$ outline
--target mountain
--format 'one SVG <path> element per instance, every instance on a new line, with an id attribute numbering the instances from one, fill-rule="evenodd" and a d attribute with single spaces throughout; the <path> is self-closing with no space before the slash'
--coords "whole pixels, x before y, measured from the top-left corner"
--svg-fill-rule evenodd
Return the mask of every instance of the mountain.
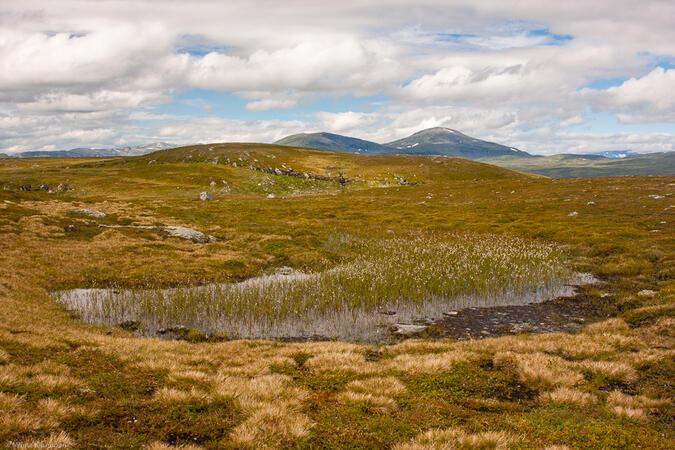
<path id="1" fill-rule="evenodd" d="M 148 144 L 130 147 L 122 147 L 102 149 L 90 148 L 78 148 L 67 150 L 41 151 L 30 151 L 8 155 L 11 157 L 18 158 L 45 157 L 98 157 L 121 156 L 136 156 L 176 147 L 175 145 L 162 142 L 157 142 Z"/>
<path id="2" fill-rule="evenodd" d="M 486 157 L 495 157 L 505 155 L 528 157 L 533 156 L 528 153 L 515 148 L 470 137 L 456 130 L 441 127 L 437 127 L 420 131 L 408 137 L 384 144 L 388 147 L 394 148 L 396 152 L 410 154 L 455 156 L 474 160 Z"/>
<path id="3" fill-rule="evenodd" d="M 631 156 L 637 155 L 637 153 L 627 150 L 618 150 L 614 151 L 606 151 L 602 152 L 592 153 L 592 155 L 596 155 L 603 156 L 608 158 L 621 159 L 626 157 Z"/>
<path id="4" fill-rule="evenodd" d="M 563 154 L 548 156 L 539 156 L 526 158 L 514 156 L 504 156 L 493 158 L 481 158 L 479 161 L 515 170 L 543 175 L 555 178 L 626 176 L 663 175 L 675 175 L 675 152 L 639 154 L 622 158 L 614 158 L 597 155 Z"/>
<path id="5" fill-rule="evenodd" d="M 278 145 L 309 148 L 342 152 L 370 154 L 382 154 L 393 153 L 391 149 L 377 143 L 356 138 L 323 132 L 306 133 L 291 135 L 283 138 L 273 143 Z"/>
<path id="6" fill-rule="evenodd" d="M 452 156 L 475 160 L 480 158 L 507 155 L 516 155 L 524 157 L 531 157 L 529 153 L 510 147 L 470 137 L 458 131 L 446 128 L 437 127 L 423 130 L 403 139 L 383 144 L 340 135 L 322 132 L 318 133 L 292 135 L 279 140 L 274 144 L 354 153 L 377 154 L 407 154 Z"/>

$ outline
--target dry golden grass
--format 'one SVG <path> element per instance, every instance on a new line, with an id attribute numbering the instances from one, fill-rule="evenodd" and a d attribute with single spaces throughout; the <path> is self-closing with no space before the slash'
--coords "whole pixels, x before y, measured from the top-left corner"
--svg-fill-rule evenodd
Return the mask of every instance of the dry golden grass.
<path id="1" fill-rule="evenodd" d="M 374 364 L 370 364 L 366 361 L 363 353 L 329 351 L 312 357 L 306 361 L 305 366 L 311 369 L 319 372 L 338 371 L 349 372 L 359 374 L 370 374 L 379 372 L 379 367 Z"/>
<path id="2" fill-rule="evenodd" d="M 201 450 L 205 448 L 197 445 L 180 445 L 176 446 L 157 441 L 156 441 L 144 447 L 147 450 Z"/>
<path id="3" fill-rule="evenodd" d="M 399 343 L 388 347 L 388 351 L 393 354 L 420 354 L 450 350 L 456 348 L 456 343 L 445 341 L 433 341 L 414 339 L 409 339 Z"/>
<path id="4" fill-rule="evenodd" d="M 616 390 L 607 396 L 607 405 L 609 409 L 618 415 L 637 420 L 645 420 L 648 414 L 652 412 L 658 412 L 670 406 L 673 402 L 668 399 L 654 399 L 641 395 L 632 396 Z"/>
<path id="5" fill-rule="evenodd" d="M 464 449 L 506 449 L 517 440 L 510 434 L 502 431 L 498 432 L 486 432 L 471 434 L 467 433 L 460 429 L 454 428 L 442 430 L 436 429 L 427 431 L 419 435 L 409 443 L 400 444 L 395 446 L 395 450 L 446 450 L 466 448 Z"/>
<path id="6" fill-rule="evenodd" d="M 622 362 L 600 361 L 595 361 L 587 360 L 579 363 L 578 365 L 582 370 L 587 371 L 594 375 L 598 375 L 609 380 L 627 383 L 631 383 L 637 380 L 638 376 L 637 372 L 631 365 Z"/>
<path id="7" fill-rule="evenodd" d="M 630 334 L 630 328 L 624 320 L 620 318 L 613 318 L 611 319 L 595 323 L 589 325 L 584 328 L 583 332 L 587 334 Z"/>
<path id="8" fill-rule="evenodd" d="M 308 394 L 305 390 L 293 386 L 292 379 L 288 376 L 277 374 L 271 374 L 250 378 L 244 377 L 219 375 L 214 381 L 214 397 L 219 398 L 234 398 L 247 416 L 246 420 L 232 431 L 230 436 L 233 441 L 240 445 L 248 447 L 274 447 L 292 442 L 303 437 L 307 436 L 312 425 L 308 417 L 300 412 L 302 405 Z"/>
<path id="9" fill-rule="evenodd" d="M 286 408 L 273 405 L 267 405 L 255 411 L 245 422 L 235 428 L 230 437 L 234 443 L 249 448 L 276 448 L 289 445 L 299 439 L 307 437 L 312 425 L 308 417 L 303 414 L 290 411 Z"/>
<path id="10" fill-rule="evenodd" d="M 53 432 L 47 437 L 39 440 L 19 443 L 19 446 L 26 448 L 34 448 L 38 449 L 43 448 L 53 448 L 57 449 L 74 448 L 74 441 L 68 434 L 63 431 Z"/>
<path id="11" fill-rule="evenodd" d="M 564 387 L 559 387 L 553 391 L 545 392 L 540 395 L 540 399 L 545 402 L 549 402 L 565 404 L 569 404 L 581 406 L 585 406 L 593 404 L 597 402 L 597 397 L 592 394 L 575 389 Z"/>
<path id="12" fill-rule="evenodd" d="M 363 380 L 359 380 L 353 381 L 347 384 L 346 389 L 358 393 L 367 393 L 391 397 L 399 396 L 405 393 L 407 389 L 396 377 L 373 377 Z"/>
<path id="13" fill-rule="evenodd" d="M 495 354 L 493 361 L 496 366 L 506 367 L 511 366 L 515 367 L 523 382 L 535 388 L 547 389 L 559 386 L 575 386 L 583 381 L 583 376 L 579 371 L 575 370 L 573 364 L 559 357 L 538 352 L 532 353 L 520 354 L 512 352 L 503 352 Z"/>
<path id="14" fill-rule="evenodd" d="M 0 364 L 5 364 L 9 362 L 9 355 L 6 351 L 1 348 L 0 349 Z"/>
<path id="15" fill-rule="evenodd" d="M 348 383 L 343 392 L 339 393 L 337 397 L 338 401 L 348 404 L 357 404 L 366 409 L 382 413 L 390 412 L 397 409 L 397 403 L 392 397 L 400 396 L 406 392 L 406 388 L 396 377 L 373 377 L 363 380 L 356 380 Z"/>
<path id="16" fill-rule="evenodd" d="M 473 360 L 478 359 L 479 355 L 473 352 L 457 350 L 453 350 L 440 353 L 424 354 L 420 355 L 412 354 L 402 354 L 395 357 L 387 366 L 390 369 L 407 373 L 432 373 L 440 371 L 451 370 L 454 365 Z"/>
<path id="17" fill-rule="evenodd" d="M 155 392 L 154 399 L 159 402 L 168 404 L 190 402 L 207 402 L 211 400 L 208 394 L 192 387 L 189 391 L 180 390 L 166 387 L 164 387 Z"/>
<path id="18" fill-rule="evenodd" d="M 245 411 L 254 411 L 269 404 L 274 404 L 287 408 L 299 408 L 307 397 L 307 392 L 294 386 L 290 376 L 278 374 L 270 374 L 251 378 L 232 376 L 219 376 L 214 381 L 214 394 L 223 397 L 233 397 Z"/>
<path id="19" fill-rule="evenodd" d="M 97 411 L 88 409 L 82 406 L 77 406 L 65 404 L 64 402 L 53 398 L 45 398 L 38 401 L 37 407 L 41 414 L 58 421 L 68 418 L 68 419 L 81 418 L 90 418 L 96 415 Z"/>
<path id="20" fill-rule="evenodd" d="M 180 380 L 186 380 L 192 382 L 209 382 L 213 377 L 205 372 L 197 370 L 176 370 L 171 372 L 170 376 L 171 380 L 175 381 Z"/>
<path id="21" fill-rule="evenodd" d="M 666 359 L 675 357 L 675 350 L 671 349 L 655 348 L 650 348 L 636 352 L 629 352 L 618 355 L 619 360 L 637 368 L 641 368 L 662 361 Z"/>
<path id="22" fill-rule="evenodd" d="M 56 421 L 50 418 L 45 419 L 32 413 L 26 404 L 25 398 L 14 394 L 8 394 L 0 392 L 0 429 L 9 433 L 22 433 L 34 431 L 44 427 L 52 428 L 58 425 Z"/>
<path id="23" fill-rule="evenodd" d="M 338 394 L 337 399 L 340 402 L 346 404 L 355 404 L 370 411 L 381 413 L 385 413 L 393 411 L 397 409 L 397 404 L 395 400 L 390 397 L 382 395 L 376 395 L 368 393 L 358 392 L 348 390 Z"/>
<path id="24" fill-rule="evenodd" d="M 76 388 L 84 386 L 82 381 L 70 375 L 70 371 L 66 366 L 53 363 L 49 361 L 46 361 L 41 363 L 29 366 L 10 364 L 0 366 L 0 386 L 16 388 L 21 386 L 28 387 L 32 386 L 51 393 L 72 391 Z"/>
<path id="25" fill-rule="evenodd" d="M 605 354 L 609 355 L 625 348 L 638 349 L 646 345 L 634 336 L 628 336 L 604 332 L 599 333 L 595 332 L 576 334 L 552 333 L 524 336 L 504 336 L 497 338 L 490 338 L 481 340 L 481 348 L 486 351 L 497 352 L 513 351 L 519 353 L 525 353 L 540 352 L 560 356 L 566 359 L 576 360 L 592 358 Z M 473 343 L 467 342 L 463 346 L 468 349 L 472 349 Z"/>

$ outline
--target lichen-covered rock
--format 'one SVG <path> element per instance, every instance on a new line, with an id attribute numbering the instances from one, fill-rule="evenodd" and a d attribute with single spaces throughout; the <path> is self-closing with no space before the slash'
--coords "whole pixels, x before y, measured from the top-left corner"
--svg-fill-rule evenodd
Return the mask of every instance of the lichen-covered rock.
<path id="1" fill-rule="evenodd" d="M 190 240 L 197 243 L 206 243 L 215 242 L 218 240 L 213 236 L 207 235 L 203 233 L 193 229 L 187 227 L 177 226 L 167 226 L 162 229 L 173 237 L 177 237 Z"/>
<path id="2" fill-rule="evenodd" d="M 426 330 L 429 327 L 426 325 L 402 324 L 396 324 L 396 330 L 393 332 L 396 334 L 408 336 L 406 335 L 412 335 L 420 333 Z"/>
<path id="3" fill-rule="evenodd" d="M 79 210 L 74 210 L 73 213 L 83 215 L 88 215 L 86 216 L 101 218 L 106 217 L 106 213 L 99 211 L 88 209 L 77 209 Z"/>

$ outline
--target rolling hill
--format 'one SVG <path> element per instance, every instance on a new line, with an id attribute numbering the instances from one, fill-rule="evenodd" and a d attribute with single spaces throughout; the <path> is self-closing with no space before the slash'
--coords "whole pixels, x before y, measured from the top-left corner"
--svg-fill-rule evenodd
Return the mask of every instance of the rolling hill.
<path id="1" fill-rule="evenodd" d="M 380 144 L 373 142 L 356 138 L 323 132 L 306 133 L 291 135 L 276 141 L 275 144 L 284 146 L 301 147 L 342 152 L 370 154 L 381 154 L 392 153 L 392 149 Z"/>
<path id="2" fill-rule="evenodd" d="M 481 158 L 479 161 L 511 169 L 557 178 L 591 177 L 664 175 L 675 175 L 675 152 L 633 155 L 622 158 L 615 158 L 596 155 L 584 155 L 564 154 L 548 156 L 526 157 L 505 156 L 494 158 Z"/>
<path id="3" fill-rule="evenodd" d="M 406 138 L 387 143 L 386 146 L 393 149 L 397 153 L 453 156 L 475 160 L 484 157 L 493 157 L 507 155 L 516 155 L 520 157 L 532 157 L 529 153 L 510 147 L 474 138 L 452 129 L 439 127 L 435 127 L 418 132 Z"/>
<path id="4" fill-rule="evenodd" d="M 112 148 L 77 148 L 68 150 L 38 151 L 29 151 L 8 155 L 8 157 L 21 158 L 46 157 L 98 157 L 121 156 L 136 156 L 175 147 L 175 145 L 162 142 L 158 142 L 143 145 Z"/>
<path id="5" fill-rule="evenodd" d="M 474 138 L 452 129 L 437 127 L 420 131 L 406 138 L 383 144 L 340 135 L 322 132 L 318 133 L 290 135 L 274 143 L 281 145 L 354 153 L 377 154 L 408 154 L 452 156 L 475 160 L 480 158 L 507 155 L 515 155 L 526 157 L 532 156 L 518 149 Z"/>

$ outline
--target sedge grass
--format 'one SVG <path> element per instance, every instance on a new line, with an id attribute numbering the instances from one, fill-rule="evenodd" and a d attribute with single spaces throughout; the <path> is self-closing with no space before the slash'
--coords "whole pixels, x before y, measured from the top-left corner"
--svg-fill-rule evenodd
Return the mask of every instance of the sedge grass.
<path id="1" fill-rule="evenodd" d="M 239 338 L 294 338 L 317 335 L 328 338 L 367 342 L 387 340 L 390 324 L 440 316 L 444 311 L 465 307 L 528 303 L 545 300 L 561 294 L 569 281 L 571 273 L 565 268 L 562 251 L 554 245 L 512 237 L 481 234 L 433 235 L 412 235 L 375 240 L 336 234 L 328 240 L 325 247 L 344 255 L 343 262 L 326 271 L 314 273 L 273 274 L 237 283 L 135 290 L 110 288 L 64 291 L 55 294 L 57 298 L 86 322 L 113 325 L 128 321 L 138 322 L 146 335 L 154 333 L 159 329 L 181 326 L 207 333 L 220 333 Z"/>

